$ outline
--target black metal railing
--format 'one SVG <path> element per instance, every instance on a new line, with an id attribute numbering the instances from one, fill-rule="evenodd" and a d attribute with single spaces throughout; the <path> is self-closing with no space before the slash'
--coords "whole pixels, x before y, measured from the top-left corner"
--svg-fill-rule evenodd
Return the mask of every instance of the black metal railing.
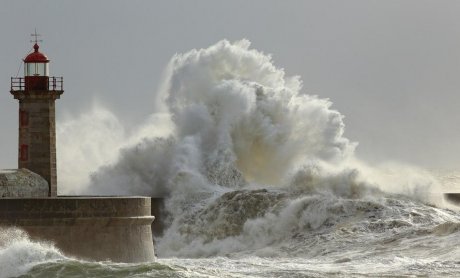
<path id="1" fill-rule="evenodd" d="M 25 82 L 24 78 L 20 77 L 11 77 L 11 91 L 21 91 L 25 90 Z"/>
<path id="2" fill-rule="evenodd" d="M 63 91 L 63 77 L 49 77 L 46 86 L 47 90 L 52 91 Z M 26 79 L 23 77 L 11 77 L 11 91 L 25 91 L 26 89 Z"/>
<path id="3" fill-rule="evenodd" d="M 48 86 L 49 90 L 54 91 L 63 91 L 63 77 L 49 77 Z"/>

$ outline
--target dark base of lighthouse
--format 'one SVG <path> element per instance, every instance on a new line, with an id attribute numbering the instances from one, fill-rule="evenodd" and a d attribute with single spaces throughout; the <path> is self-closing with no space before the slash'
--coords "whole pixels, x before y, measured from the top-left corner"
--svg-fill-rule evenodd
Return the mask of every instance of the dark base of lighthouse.
<path id="1" fill-rule="evenodd" d="M 149 262 L 155 260 L 151 226 L 154 218 L 151 214 L 151 199 L 147 197 L 90 197 L 63 196 L 52 198 L 0 198 L 0 226 L 17 227 L 26 231 L 33 240 L 53 242 L 65 255 L 88 260 L 122 262 L 130 263 L 135 262 Z"/>

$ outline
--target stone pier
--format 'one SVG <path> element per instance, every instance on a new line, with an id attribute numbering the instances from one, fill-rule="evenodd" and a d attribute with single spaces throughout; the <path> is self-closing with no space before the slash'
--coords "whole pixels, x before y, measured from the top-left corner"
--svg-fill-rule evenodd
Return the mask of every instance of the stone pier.
<path id="1" fill-rule="evenodd" d="M 61 196 L 48 198 L 0 198 L 0 226 L 15 226 L 24 230 L 29 234 L 32 240 L 48 241 L 53 243 L 66 255 L 83 259 L 100 261 L 109 260 L 115 262 L 149 262 L 154 260 L 154 252 L 151 225 L 154 219 L 151 215 L 151 199 L 147 197 L 114 197 Z"/>

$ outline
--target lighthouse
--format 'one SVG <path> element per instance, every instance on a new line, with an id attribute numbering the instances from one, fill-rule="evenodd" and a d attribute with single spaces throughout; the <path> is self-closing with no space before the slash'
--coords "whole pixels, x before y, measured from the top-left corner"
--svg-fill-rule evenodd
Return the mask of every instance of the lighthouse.
<path id="1" fill-rule="evenodd" d="M 18 169 L 0 170 L 0 227 L 16 227 L 26 232 L 32 240 L 51 242 L 62 252 L 69 256 L 90 260 L 132 263 L 151 262 L 155 259 L 151 224 L 155 218 L 152 214 L 151 197 L 130 196 L 57 196 L 55 110 L 55 102 L 63 93 L 63 77 L 49 77 L 49 59 L 40 50 L 38 36 L 35 31 L 33 49 L 24 59 L 24 77 L 11 77 L 11 93 L 19 102 L 19 140 Z M 162 201 L 155 201 L 153 211 L 160 211 Z"/>
<path id="2" fill-rule="evenodd" d="M 49 188 L 48 197 L 55 197 L 57 193 L 56 141 L 55 120 L 55 100 L 59 99 L 63 92 L 63 77 L 49 77 L 49 67 L 50 61 L 44 53 L 40 52 L 39 41 L 37 38 L 39 35 L 34 33 L 35 38 L 32 52 L 23 59 L 24 65 L 24 77 L 11 77 L 11 88 L 10 92 L 19 102 L 19 127 L 18 150 L 18 169 L 25 168 L 43 177 L 48 183 Z"/>

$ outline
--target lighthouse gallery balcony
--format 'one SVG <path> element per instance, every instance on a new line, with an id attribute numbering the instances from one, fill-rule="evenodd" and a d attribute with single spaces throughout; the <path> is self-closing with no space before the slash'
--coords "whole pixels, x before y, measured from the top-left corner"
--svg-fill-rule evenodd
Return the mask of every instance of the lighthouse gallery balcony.
<path id="1" fill-rule="evenodd" d="M 34 76 L 26 77 L 11 77 L 11 87 L 10 91 L 11 93 L 15 92 L 26 91 L 26 89 L 40 87 L 40 90 L 47 91 L 51 91 L 61 93 L 64 91 L 63 84 L 63 77 L 43 77 L 41 76 L 34 81 Z M 33 82 L 39 82 L 44 84 L 29 84 Z"/>

